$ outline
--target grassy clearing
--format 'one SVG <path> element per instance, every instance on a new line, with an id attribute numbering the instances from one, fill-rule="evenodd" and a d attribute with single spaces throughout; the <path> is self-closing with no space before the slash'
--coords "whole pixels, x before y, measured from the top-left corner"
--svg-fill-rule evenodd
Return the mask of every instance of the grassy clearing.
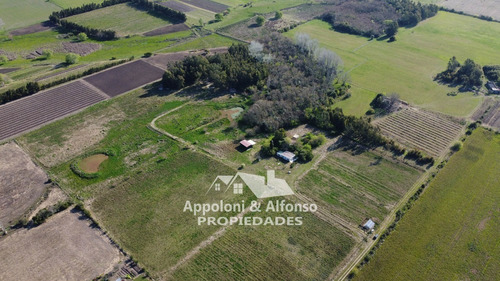
<path id="1" fill-rule="evenodd" d="M 45 0 L 4 0 L 0 2 L 0 29 L 10 30 L 27 26 L 48 20 L 49 15 L 54 11 L 60 10 L 59 7 Z"/>
<path id="2" fill-rule="evenodd" d="M 455 154 L 417 202 L 399 223 L 397 227 L 367 266 L 361 270 L 358 280 L 381 280 L 390 276 L 392 280 L 498 280 L 500 249 L 498 242 L 498 225 L 500 221 L 500 211 L 499 207 L 500 189 L 498 188 L 500 163 L 500 136 L 480 128 L 468 138 L 462 150 Z"/>
<path id="3" fill-rule="evenodd" d="M 48 1 L 64 9 L 66 8 L 73 7 L 79 7 L 85 4 L 94 3 L 101 3 L 104 1 L 102 0 L 50 0 Z"/>
<path id="4" fill-rule="evenodd" d="M 336 150 L 328 155 L 319 165 L 317 169 L 312 170 L 298 183 L 298 191 L 315 200 L 333 213 L 340 215 L 348 220 L 354 225 L 360 224 L 364 218 L 369 217 L 380 223 L 397 202 L 420 176 L 422 172 L 401 163 L 394 163 L 372 152 L 366 152 L 356 155 L 352 155 L 353 151 Z"/>
<path id="5" fill-rule="evenodd" d="M 73 16 L 67 18 L 68 21 L 93 28 L 108 29 L 116 31 L 119 36 L 143 33 L 170 24 L 170 22 L 164 20 L 150 15 L 145 11 L 139 10 L 125 3 L 108 7 Z"/>
<path id="6" fill-rule="evenodd" d="M 339 230 L 314 216 L 306 213 L 302 216 L 304 224 L 300 226 L 232 226 L 225 235 L 204 249 L 192 260 L 180 268 L 174 274 L 174 280 L 311 280 L 325 280 L 337 265 L 347 254 L 354 242 Z M 277 214 L 284 217 L 294 214 Z M 260 216 L 275 216 L 268 214 L 261 214 Z"/>
<path id="7" fill-rule="evenodd" d="M 238 43 L 239 41 L 223 36 L 216 34 L 211 35 L 197 38 L 184 43 L 179 44 L 165 49 L 164 52 L 174 52 L 186 50 L 190 50 L 203 49 L 220 47 L 232 45 L 234 43 Z"/>
<path id="8" fill-rule="evenodd" d="M 461 60 L 471 58 L 481 64 L 493 64 L 500 60 L 500 54 L 496 48 L 500 43 L 500 39 L 497 35 L 500 31 L 500 24 L 444 12 L 439 12 L 437 16 L 420 23 L 417 27 L 409 29 L 400 29 L 396 42 L 390 43 L 374 40 L 370 41 L 366 38 L 335 32 L 331 30 L 329 25 L 318 20 L 311 21 L 292 30 L 287 35 L 292 38 L 296 33 L 307 33 L 319 40 L 320 44 L 338 53 L 345 62 L 345 69 L 351 73 L 353 88 L 353 95 L 366 95 L 367 91 L 374 93 L 383 92 L 389 93 L 396 92 L 405 100 L 413 104 L 432 110 L 456 116 L 468 116 L 478 105 L 483 98 L 467 93 L 461 93 L 455 97 L 445 95 L 456 89 L 433 82 L 433 76 L 445 69 L 448 59 L 454 55 Z M 365 98 L 358 98 L 351 101 L 354 105 L 347 102 L 342 105 L 348 108 L 366 107 Z"/>

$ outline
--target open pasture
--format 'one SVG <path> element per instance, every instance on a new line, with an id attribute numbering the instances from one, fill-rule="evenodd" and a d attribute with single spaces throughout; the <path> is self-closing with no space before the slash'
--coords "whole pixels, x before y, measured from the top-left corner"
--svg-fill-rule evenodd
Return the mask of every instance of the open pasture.
<path id="1" fill-rule="evenodd" d="M 85 4 L 96 3 L 101 3 L 104 1 L 102 0 L 50 0 L 48 1 L 64 9 L 72 7 L 79 7 Z"/>
<path id="2" fill-rule="evenodd" d="M 455 154 L 426 189 L 419 199 L 398 224 L 396 228 L 377 251 L 376 255 L 361 270 L 356 280 L 384 280 L 388 278 L 396 280 L 498 280 L 500 249 L 498 241 L 498 225 L 500 221 L 500 190 L 497 185 L 500 180 L 500 135 L 478 128 L 466 141 L 463 148 Z"/>
<path id="3" fill-rule="evenodd" d="M 352 82 L 352 95 L 373 95 L 381 92 L 390 93 L 397 93 L 404 100 L 414 105 L 454 116 L 469 116 L 483 99 L 479 96 L 475 96 L 471 93 L 460 93 L 456 96 L 448 96 L 447 93 L 458 90 L 433 81 L 434 76 L 445 69 L 450 56 L 455 56 L 461 61 L 470 58 L 482 65 L 487 64 L 493 64 L 500 61 L 500 53 L 496 50 L 500 43 L 500 39 L 497 35 L 500 31 L 500 24 L 440 11 L 436 16 L 420 23 L 415 28 L 400 28 L 396 37 L 398 41 L 389 43 L 385 40 L 371 40 L 367 38 L 336 32 L 331 29 L 329 24 L 318 20 L 314 20 L 299 26 L 286 34 L 292 39 L 297 33 L 306 33 L 318 40 L 321 45 L 332 50 L 342 57 L 345 64 L 345 70 L 350 74 Z M 369 110 L 368 104 L 363 103 L 371 98 L 367 97 L 362 99 L 351 99 L 355 106 L 348 106 L 358 111 Z"/>
<path id="4" fill-rule="evenodd" d="M 0 224 L 7 227 L 13 224 L 32 207 L 41 197 L 50 184 L 47 183 L 48 178 L 44 171 L 34 164 L 28 155 L 16 144 L 11 142 L 0 146 Z"/>
<path id="5" fill-rule="evenodd" d="M 302 216 L 304 225 L 298 226 L 231 226 L 223 236 L 216 240 L 191 260 L 178 269 L 173 275 L 173 280 L 312 280 L 325 280 L 346 255 L 354 244 L 353 240 L 331 225 L 309 213 L 301 214 L 273 214 L 266 213 L 256 216 Z"/>
<path id="6" fill-rule="evenodd" d="M 457 140 L 464 127 L 458 121 L 446 116 L 441 115 L 412 108 L 405 108 L 387 117 L 377 120 L 375 123 L 382 131 L 386 135 L 393 138 L 400 143 L 412 149 L 418 149 L 431 156 L 436 157 L 447 151 L 448 148 L 452 145 L 454 140 Z"/>
<path id="7" fill-rule="evenodd" d="M 117 247 L 113 245 L 100 229 L 96 228 L 89 219 L 79 212 L 74 210 L 67 210 L 53 216 L 40 226 L 29 229 L 21 229 L 11 233 L 7 236 L 0 239 L 0 279 L 6 281 L 29 280 L 36 276 L 42 280 L 65 280 L 69 281 L 92 280 L 102 274 L 109 272 L 124 258 Z"/>
<path id="8" fill-rule="evenodd" d="M 0 29 L 10 30 L 28 26 L 45 21 L 46 21 L 51 13 L 60 9 L 59 7 L 45 0 L 2 0 L 0 3 Z"/>
<path id="9" fill-rule="evenodd" d="M 66 18 L 66 20 L 85 26 L 93 28 L 115 30 L 119 36 L 123 36 L 142 33 L 162 27 L 170 23 L 170 22 L 164 20 L 150 15 L 145 11 L 140 10 L 126 3 L 103 8 Z"/>
<path id="10" fill-rule="evenodd" d="M 382 222 L 387 214 L 392 210 L 394 206 L 416 181 L 422 172 L 399 162 L 394 162 L 372 152 L 365 152 L 358 154 L 352 151 L 339 148 L 327 155 L 316 168 L 309 171 L 298 183 L 297 191 L 318 203 L 322 208 L 326 208 L 329 212 L 340 216 L 349 222 L 352 226 L 356 227 L 366 218 L 371 218 L 378 223 Z"/>
<path id="11" fill-rule="evenodd" d="M 180 2 L 172 0 L 164 2 L 159 2 L 158 4 L 169 8 L 180 12 L 186 13 L 194 10 L 194 8 L 190 6 L 186 5 L 181 2 Z"/>

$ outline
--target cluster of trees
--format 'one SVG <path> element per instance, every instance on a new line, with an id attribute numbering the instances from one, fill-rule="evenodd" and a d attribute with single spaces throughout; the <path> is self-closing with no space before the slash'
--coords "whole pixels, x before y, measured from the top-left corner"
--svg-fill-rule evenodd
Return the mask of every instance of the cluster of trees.
<path id="1" fill-rule="evenodd" d="M 99 66 L 93 67 L 81 73 L 72 75 L 41 85 L 37 82 L 30 82 L 18 88 L 5 91 L 5 92 L 0 94 L 0 105 L 27 96 L 37 93 L 39 91 L 46 89 L 86 76 L 103 70 L 126 62 L 132 59 L 131 57 L 129 60 L 122 60 Z"/>
<path id="2" fill-rule="evenodd" d="M 422 4 L 419 2 L 411 0 L 384 0 L 390 5 L 394 7 L 400 16 L 398 20 L 399 26 L 412 26 L 416 25 L 421 21 L 436 15 L 439 9 L 438 5 L 430 4 Z"/>
<path id="3" fill-rule="evenodd" d="M 264 63 L 251 55 L 248 46 L 243 44 L 237 44 L 231 46 L 226 54 L 217 54 L 209 57 L 199 56 L 191 56 L 170 66 L 163 76 L 163 86 L 170 89 L 178 89 L 195 84 L 201 81 L 210 82 L 217 88 L 224 89 L 234 89 L 242 91 L 251 86 L 262 87 L 268 74 L 268 70 Z"/>
<path id="4" fill-rule="evenodd" d="M 275 156 L 278 151 L 290 151 L 296 154 L 300 162 L 307 162 L 312 160 L 313 156 L 312 150 L 317 147 L 325 143 L 326 137 L 322 134 L 316 134 L 308 133 L 299 139 L 294 143 L 286 136 L 286 131 L 282 128 L 276 131 L 271 137 L 264 142 L 261 149 L 261 153 L 265 156 Z"/>
<path id="5" fill-rule="evenodd" d="M 429 156 L 425 156 L 422 152 L 414 149 L 407 152 L 407 153 L 405 156 L 405 158 L 413 160 L 418 164 L 420 165 L 424 165 L 428 164 L 433 165 L 435 161 L 433 157 Z"/>
<path id="6" fill-rule="evenodd" d="M 335 53 L 319 48 L 316 41 L 304 35 L 297 38 L 297 44 L 277 34 L 272 34 L 261 39 L 261 43 L 265 46 L 264 52 L 272 55 L 272 61 L 268 63 L 269 73 L 265 86 L 262 90 L 251 93 L 253 104 L 244 115 L 242 121 L 246 126 L 251 127 L 253 131 L 273 132 L 280 128 L 287 128 L 306 122 L 305 109 L 333 103 L 334 99 L 347 93 L 349 86 L 341 72 L 341 61 Z"/>
<path id="7" fill-rule="evenodd" d="M 494 82 L 500 82 L 500 65 L 492 65 L 488 66 L 484 66 L 483 69 L 484 74 L 487 79 Z"/>
<path id="8" fill-rule="evenodd" d="M 95 3 L 85 4 L 79 7 L 73 7 L 54 12 L 49 16 L 49 20 L 54 23 L 62 26 L 66 30 L 73 33 L 84 33 L 90 38 L 97 40 L 112 40 L 116 38 L 116 32 L 112 30 L 105 30 L 83 26 L 63 19 L 64 18 L 75 15 L 92 11 L 98 9 L 123 3 L 130 3 L 141 9 L 148 11 L 149 14 L 173 22 L 183 22 L 187 19 L 185 14 L 146 0 L 106 0 L 99 4 Z"/>
<path id="9" fill-rule="evenodd" d="M 454 56 L 449 60 L 448 65 L 446 70 L 438 74 L 435 79 L 441 82 L 451 84 L 460 85 L 465 88 L 471 88 L 475 86 L 482 86 L 482 80 L 481 80 L 483 73 L 481 66 L 470 59 L 466 59 L 463 65 L 459 63 L 455 56 Z"/>
<path id="10" fill-rule="evenodd" d="M 32 219 L 34 225 L 36 226 L 40 225 L 46 221 L 46 219 L 55 214 L 62 211 L 67 209 L 72 203 L 72 202 L 68 200 L 66 201 L 59 201 L 56 205 L 41 209 Z"/>
<path id="11" fill-rule="evenodd" d="M 381 93 L 380 93 L 371 101 L 370 106 L 374 109 L 374 113 L 381 114 L 386 114 L 392 112 L 397 104 L 399 100 L 399 95 L 395 93 L 393 93 L 387 96 Z"/>
<path id="12" fill-rule="evenodd" d="M 394 37 L 399 26 L 413 26 L 422 20 L 434 16 L 438 10 L 438 6 L 434 5 L 427 5 L 419 3 L 415 3 L 411 0 L 358 0 L 356 1 L 342 1 L 329 6 L 325 6 L 325 12 L 320 18 L 324 21 L 328 22 L 336 31 L 370 37 L 378 37 L 385 34 L 390 37 Z M 395 38 L 390 39 L 395 40 Z"/>

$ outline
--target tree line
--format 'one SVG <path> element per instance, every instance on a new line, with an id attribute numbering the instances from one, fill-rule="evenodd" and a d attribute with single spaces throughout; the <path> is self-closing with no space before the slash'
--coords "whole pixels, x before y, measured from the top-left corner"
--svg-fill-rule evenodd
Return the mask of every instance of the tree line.
<path id="1" fill-rule="evenodd" d="M 66 30 L 73 33 L 85 33 L 89 38 L 102 41 L 116 39 L 116 32 L 112 30 L 105 30 L 88 27 L 64 20 L 64 18 L 111 6 L 124 3 L 130 3 L 139 9 L 146 10 L 150 15 L 161 18 L 165 20 L 177 23 L 178 22 L 185 22 L 187 18 L 185 14 L 149 1 L 147 0 L 106 0 L 99 4 L 95 3 L 85 4 L 79 7 L 73 7 L 54 12 L 49 16 L 49 20 L 54 23 L 59 25 Z"/>
<path id="2" fill-rule="evenodd" d="M 263 81 L 268 77 L 268 71 L 263 62 L 258 61 L 257 59 L 251 56 L 247 45 L 241 44 L 231 46 L 226 54 L 217 54 L 209 57 L 199 56 L 190 56 L 181 61 L 169 66 L 168 69 L 164 74 L 162 80 L 164 87 L 171 89 L 179 89 L 203 81 L 213 83 L 214 87 L 221 89 L 233 89 L 242 91 L 251 86 L 259 87 L 263 87 Z"/>

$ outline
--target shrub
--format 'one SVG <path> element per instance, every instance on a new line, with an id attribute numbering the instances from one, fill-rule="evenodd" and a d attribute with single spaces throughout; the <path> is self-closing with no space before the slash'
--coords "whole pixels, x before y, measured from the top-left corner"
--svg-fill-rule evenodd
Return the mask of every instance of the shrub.
<path id="1" fill-rule="evenodd" d="M 8 58 L 4 55 L 0 55 L 0 65 L 2 65 L 8 62 Z"/>
<path id="2" fill-rule="evenodd" d="M 221 13 L 217 13 L 216 15 L 215 13 L 215 19 L 218 23 L 219 22 L 223 20 L 223 15 Z"/>
<path id="3" fill-rule="evenodd" d="M 145 58 L 150 57 L 152 56 L 152 53 L 150 52 L 146 52 L 145 54 L 144 52 L 144 57 L 147 57 Z"/>
<path id="4" fill-rule="evenodd" d="M 451 148 L 451 150 L 456 152 L 460 150 L 462 147 L 462 143 L 460 142 L 456 142 Z"/>
<path id="5" fill-rule="evenodd" d="M 79 60 L 79 55 L 72 53 L 70 53 L 66 55 L 65 59 L 65 63 L 69 65 L 77 63 Z"/>
<path id="6" fill-rule="evenodd" d="M 50 59 L 53 55 L 53 51 L 49 49 L 45 49 L 44 51 L 43 49 L 42 56 L 45 59 Z"/>
<path id="7" fill-rule="evenodd" d="M 283 17 L 283 13 L 280 11 L 276 11 L 275 15 L 275 19 L 281 19 Z"/>
<path id="8" fill-rule="evenodd" d="M 87 40 L 88 38 L 87 34 L 83 32 L 80 32 L 77 36 L 78 41 L 82 42 Z"/>
<path id="9" fill-rule="evenodd" d="M 262 16 L 258 16 L 256 19 L 256 24 L 259 26 L 263 26 L 265 22 L 265 18 Z"/>

